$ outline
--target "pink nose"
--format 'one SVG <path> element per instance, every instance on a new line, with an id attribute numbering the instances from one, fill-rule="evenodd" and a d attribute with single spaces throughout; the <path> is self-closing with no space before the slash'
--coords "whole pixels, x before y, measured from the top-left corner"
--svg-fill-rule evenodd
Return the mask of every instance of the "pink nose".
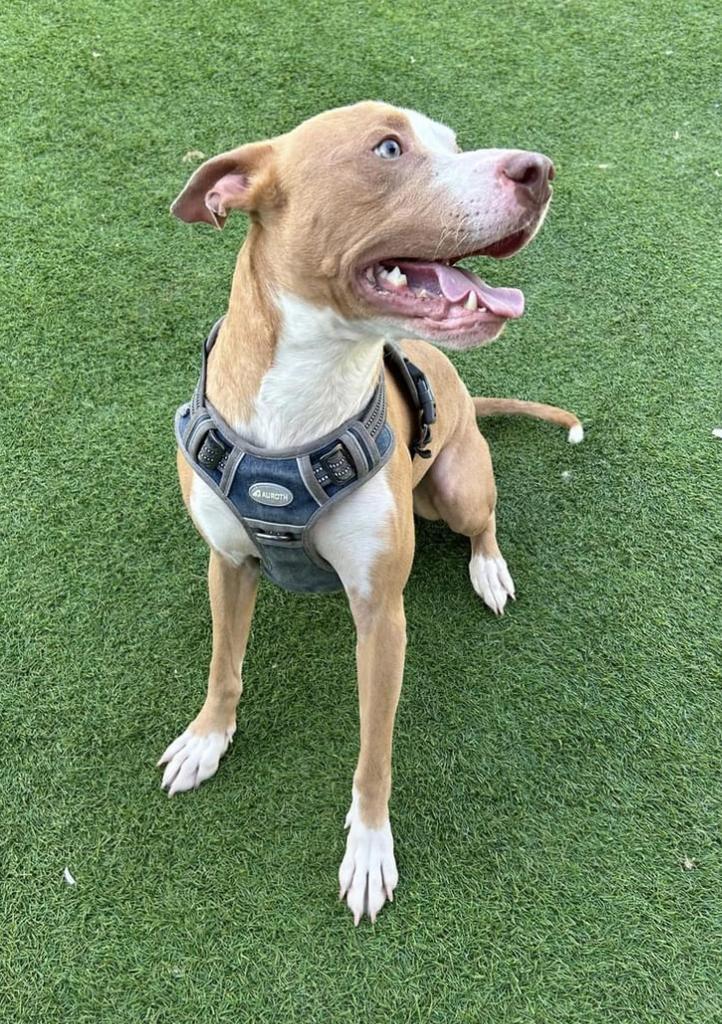
<path id="1" fill-rule="evenodd" d="M 503 175 L 515 184 L 516 188 L 537 204 L 541 204 L 547 201 L 551 193 L 549 182 L 555 177 L 555 169 L 551 160 L 542 154 L 530 152 L 522 152 L 514 155 L 505 163 L 501 169 Z"/>

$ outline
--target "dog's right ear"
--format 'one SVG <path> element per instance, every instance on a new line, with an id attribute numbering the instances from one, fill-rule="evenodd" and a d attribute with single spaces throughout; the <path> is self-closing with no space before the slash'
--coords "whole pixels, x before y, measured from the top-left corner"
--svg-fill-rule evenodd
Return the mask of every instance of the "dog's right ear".
<path id="1" fill-rule="evenodd" d="M 250 213 L 256 210 L 261 201 L 265 186 L 269 186 L 269 173 L 273 149 L 270 142 L 259 142 L 245 145 L 207 160 L 196 170 L 171 206 L 171 212 L 180 219 L 189 223 L 207 222 L 220 230 L 223 226 L 230 210 L 237 209 Z"/>

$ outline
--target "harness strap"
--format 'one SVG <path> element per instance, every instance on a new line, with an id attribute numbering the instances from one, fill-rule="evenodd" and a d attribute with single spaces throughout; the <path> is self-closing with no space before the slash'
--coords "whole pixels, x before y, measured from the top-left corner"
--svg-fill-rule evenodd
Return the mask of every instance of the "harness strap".
<path id="1" fill-rule="evenodd" d="M 412 457 L 417 455 L 425 459 L 431 457 L 431 451 L 427 446 L 431 440 L 431 425 L 436 422 L 436 406 L 435 397 L 426 375 L 394 345 L 388 344 L 384 348 L 384 359 L 395 374 L 411 402 L 418 415 L 417 435 L 412 440 L 410 446 Z"/>
<path id="2" fill-rule="evenodd" d="M 207 371 L 208 356 L 215 344 L 221 327 L 225 318 L 225 314 L 216 321 L 204 342 L 201 355 L 201 370 L 198 382 L 192 397 L 190 405 L 190 409 L 192 414 L 204 406 L 205 402 Z"/>

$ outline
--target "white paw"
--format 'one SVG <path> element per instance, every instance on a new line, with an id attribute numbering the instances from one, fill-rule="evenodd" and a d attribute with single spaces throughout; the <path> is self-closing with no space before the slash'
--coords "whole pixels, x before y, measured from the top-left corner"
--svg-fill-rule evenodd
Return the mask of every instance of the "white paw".
<path id="1" fill-rule="evenodd" d="M 470 561 L 469 568 L 472 585 L 477 594 L 482 598 L 487 606 L 497 615 L 503 614 L 508 596 L 515 600 L 515 588 L 504 558 L 500 556 L 496 558 L 486 557 L 482 555 L 476 555 Z"/>
<path id="2" fill-rule="evenodd" d="M 358 813 L 358 802 L 355 794 L 346 821 L 346 827 L 350 829 L 347 840 L 346 851 L 339 870 L 340 899 L 345 899 L 357 925 L 365 912 L 373 923 L 386 900 L 393 901 L 393 893 L 398 883 L 398 873 L 394 856 L 394 845 L 389 820 L 379 829 L 368 828 L 361 822 Z"/>
<path id="3" fill-rule="evenodd" d="M 160 788 L 166 789 L 169 796 L 198 787 L 216 772 L 220 759 L 227 749 L 235 731 L 234 726 L 223 732 L 212 732 L 206 735 L 195 734 L 190 727 L 180 736 L 170 744 L 158 762 L 158 766 L 166 765 Z"/>

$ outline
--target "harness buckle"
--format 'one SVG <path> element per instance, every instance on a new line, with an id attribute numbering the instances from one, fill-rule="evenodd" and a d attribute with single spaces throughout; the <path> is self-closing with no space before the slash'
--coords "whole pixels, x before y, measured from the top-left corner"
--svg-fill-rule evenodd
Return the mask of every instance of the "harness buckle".
<path id="1" fill-rule="evenodd" d="M 424 426 L 428 426 L 436 422 L 436 406 L 435 397 L 428 380 L 424 374 L 415 379 L 421 408 L 422 420 Z"/>
<path id="2" fill-rule="evenodd" d="M 419 404 L 419 416 L 420 426 L 419 435 L 414 441 L 411 449 L 413 454 L 425 459 L 431 458 L 432 452 L 427 446 L 431 440 L 431 425 L 436 422 L 436 407 L 435 396 L 426 376 L 415 366 L 413 366 L 412 378 L 416 387 Z"/>
<path id="3" fill-rule="evenodd" d="M 298 541 L 298 537 L 292 533 L 286 530 L 281 530 L 277 531 L 270 529 L 264 530 L 257 529 L 252 533 L 253 539 L 263 541 L 269 541 L 277 543 L 292 543 Z"/>
<path id="4" fill-rule="evenodd" d="M 430 458 L 432 454 L 431 450 L 426 446 L 431 440 L 431 431 L 427 423 L 423 422 L 421 425 L 420 436 L 414 440 L 411 446 L 411 450 L 412 456 L 417 455 L 424 459 Z"/>

